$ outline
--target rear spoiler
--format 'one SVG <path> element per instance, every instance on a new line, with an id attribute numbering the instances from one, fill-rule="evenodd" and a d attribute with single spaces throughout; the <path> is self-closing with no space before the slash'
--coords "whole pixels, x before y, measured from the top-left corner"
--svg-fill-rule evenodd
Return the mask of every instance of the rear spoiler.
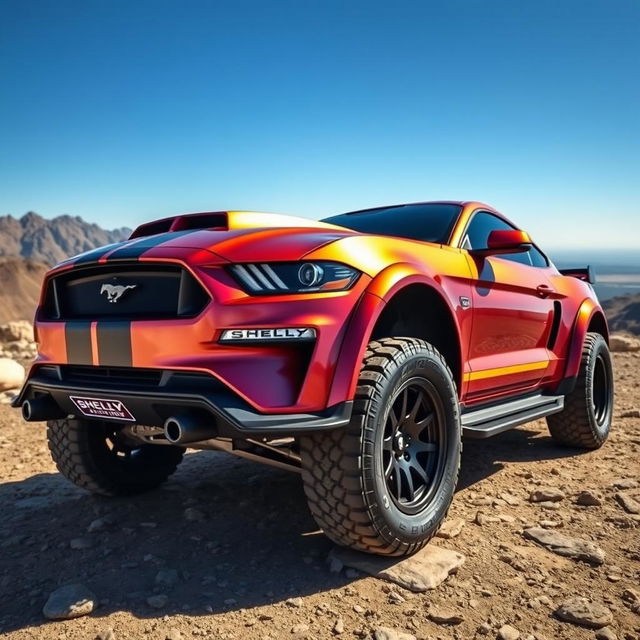
<path id="1" fill-rule="evenodd" d="M 559 269 L 559 271 L 562 275 L 576 278 L 592 284 L 596 282 L 595 272 L 591 266 L 587 266 L 586 268 L 573 268 Z"/>

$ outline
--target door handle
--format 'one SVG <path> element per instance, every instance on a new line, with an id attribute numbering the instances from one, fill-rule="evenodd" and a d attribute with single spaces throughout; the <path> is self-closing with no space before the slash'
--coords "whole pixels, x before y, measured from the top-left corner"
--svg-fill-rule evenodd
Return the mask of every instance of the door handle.
<path id="1" fill-rule="evenodd" d="M 543 298 L 549 297 L 553 292 L 554 290 L 549 285 L 543 284 L 541 284 L 536 287 L 536 290 L 539 296 Z"/>

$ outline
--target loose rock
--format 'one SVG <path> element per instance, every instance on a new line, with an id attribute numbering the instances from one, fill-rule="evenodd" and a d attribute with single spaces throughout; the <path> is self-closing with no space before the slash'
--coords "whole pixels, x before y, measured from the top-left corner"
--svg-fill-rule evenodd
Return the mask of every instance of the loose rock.
<path id="1" fill-rule="evenodd" d="M 201 521 L 205 520 L 205 514 L 201 511 L 192 507 L 188 507 L 190 508 L 185 509 L 184 514 L 183 512 L 184 518 L 188 521 Z"/>
<path id="2" fill-rule="evenodd" d="M 577 497 L 575 503 L 581 506 L 602 506 L 602 501 L 598 494 L 589 490 L 585 490 L 580 493 Z"/>
<path id="3" fill-rule="evenodd" d="M 612 485 L 615 489 L 624 490 L 638 488 L 640 484 L 638 481 L 632 478 L 620 478 L 613 481 Z"/>
<path id="4" fill-rule="evenodd" d="M 93 541 L 89 538 L 83 537 L 85 538 L 75 538 L 70 540 L 70 548 L 76 550 L 85 550 L 93 547 Z"/>
<path id="5" fill-rule="evenodd" d="M 403 558 L 393 558 L 371 555 L 344 548 L 334 548 L 331 553 L 345 565 L 381 579 L 393 582 L 416 593 L 434 589 L 442 583 L 450 575 L 456 572 L 465 561 L 465 556 L 457 552 L 433 545 L 429 545 L 411 557 Z"/>
<path id="6" fill-rule="evenodd" d="M 561 534 L 556 531 L 545 529 L 538 527 L 533 527 L 524 530 L 523 534 L 525 538 L 532 540 L 545 547 L 558 555 L 584 561 L 595 565 L 599 565 L 603 564 L 605 557 L 605 553 L 600 547 L 589 541 L 577 538 L 572 538 Z"/>
<path id="7" fill-rule="evenodd" d="M 599 629 L 605 627 L 613 622 L 613 616 L 610 610 L 603 605 L 589 600 L 583 597 L 575 597 L 566 601 L 556 610 L 555 614 L 559 619 L 579 625 L 594 629 Z"/>
<path id="8" fill-rule="evenodd" d="M 86 615 L 90 613 L 94 610 L 96 602 L 96 596 L 85 586 L 81 584 L 70 584 L 61 587 L 51 593 L 43 609 L 44 616 L 49 619 L 56 620 L 72 619 Z"/>
<path id="9" fill-rule="evenodd" d="M 429 610 L 428 615 L 429 619 L 438 624 L 455 625 L 462 623 L 465 620 L 463 615 L 451 609 L 433 607 Z"/>
<path id="10" fill-rule="evenodd" d="M 565 498 L 565 494 L 561 490 L 554 487 L 542 487 L 531 492 L 529 498 L 530 502 L 538 503 L 541 502 L 559 502 Z"/>
<path id="11" fill-rule="evenodd" d="M 498 640 L 518 640 L 520 637 L 520 632 L 512 626 L 507 624 L 502 626 L 499 630 L 497 636 Z"/>
<path id="12" fill-rule="evenodd" d="M 303 606 L 303 602 L 302 598 L 298 597 L 293 597 L 295 598 L 290 598 L 285 601 L 285 605 L 286 604 L 291 607 L 298 608 L 302 607 Z"/>
<path id="13" fill-rule="evenodd" d="M 595 640 L 617 640 L 617 636 L 612 629 L 608 627 L 605 627 L 595 632 Z"/>
<path id="14" fill-rule="evenodd" d="M 113 524 L 112 520 L 107 517 L 101 517 L 103 518 L 98 518 L 92 521 L 89 525 L 87 529 L 87 533 L 92 533 L 105 530 L 106 529 Z"/>
<path id="15" fill-rule="evenodd" d="M 148 597 L 146 601 L 149 606 L 156 609 L 160 609 L 164 607 L 168 602 L 168 596 L 164 594 L 159 594 Z"/>
<path id="16" fill-rule="evenodd" d="M 441 538 L 447 539 L 451 539 L 456 537 L 460 534 L 465 523 L 463 519 L 460 518 L 446 519 L 445 521 L 436 535 Z"/>
<path id="17" fill-rule="evenodd" d="M 155 583 L 160 586 L 169 587 L 173 587 L 179 580 L 179 575 L 177 570 L 173 569 L 161 569 L 156 575 L 155 579 Z"/>
<path id="18" fill-rule="evenodd" d="M 616 500 L 628 513 L 633 514 L 640 514 L 640 502 L 632 497 L 626 494 L 620 493 L 616 493 L 615 496 Z"/>
<path id="19" fill-rule="evenodd" d="M 374 640 L 416 640 L 416 636 L 408 633 L 396 630 L 386 627 L 377 627 L 374 631 Z"/>

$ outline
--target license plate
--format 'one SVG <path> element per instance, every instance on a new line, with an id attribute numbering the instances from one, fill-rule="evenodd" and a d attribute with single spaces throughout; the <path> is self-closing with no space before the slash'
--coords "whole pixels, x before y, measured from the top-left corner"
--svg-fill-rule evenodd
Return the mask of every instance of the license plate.
<path id="1" fill-rule="evenodd" d="M 74 396 L 69 396 L 71 400 L 81 413 L 86 417 L 130 421 L 136 421 L 131 412 L 127 409 L 123 402 L 118 400 L 92 397 Z"/>

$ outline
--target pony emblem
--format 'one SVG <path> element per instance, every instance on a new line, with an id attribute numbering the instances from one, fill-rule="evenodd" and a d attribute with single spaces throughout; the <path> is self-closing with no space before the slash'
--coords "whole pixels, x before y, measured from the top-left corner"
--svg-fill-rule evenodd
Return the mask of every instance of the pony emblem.
<path id="1" fill-rule="evenodd" d="M 127 290 L 136 288 L 138 285 L 122 285 L 102 284 L 100 294 L 106 293 L 108 302 L 112 303 L 116 303 L 123 295 Z"/>

